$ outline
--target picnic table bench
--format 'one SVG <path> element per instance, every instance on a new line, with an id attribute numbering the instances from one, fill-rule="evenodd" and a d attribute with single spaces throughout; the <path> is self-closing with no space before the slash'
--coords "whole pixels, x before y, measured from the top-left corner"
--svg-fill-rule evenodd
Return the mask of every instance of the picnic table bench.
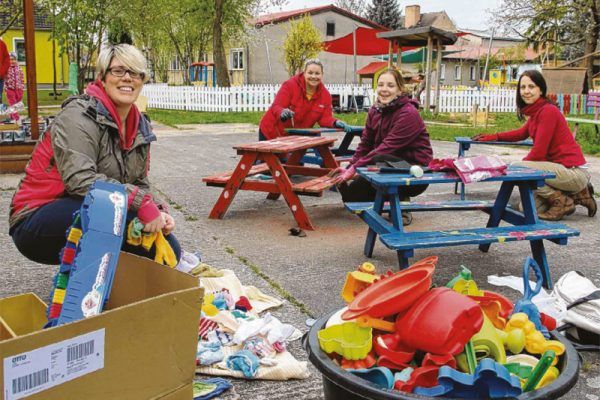
<path id="1" fill-rule="evenodd" d="M 519 146 L 533 147 L 533 142 L 530 138 L 522 141 L 515 142 L 499 141 L 489 141 L 485 142 L 481 141 L 476 141 L 469 137 L 455 137 L 455 140 L 458 144 L 458 157 L 460 158 L 465 157 L 465 153 L 470 149 L 471 145 L 490 145 Z M 461 200 L 465 200 L 465 187 L 464 183 L 460 182 L 455 182 L 455 188 L 454 193 L 457 194 L 459 185 L 460 185 L 460 196 Z"/>
<path id="2" fill-rule="evenodd" d="M 330 171 L 339 165 L 330 150 L 330 146 L 335 142 L 335 138 L 296 136 L 286 136 L 270 140 L 234 146 L 238 154 L 242 156 L 235 170 L 221 173 L 203 178 L 203 182 L 209 186 L 224 187 L 222 192 L 209 215 L 210 219 L 222 219 L 231 203 L 239 190 L 245 190 L 267 192 L 267 199 L 277 200 L 282 194 L 299 227 L 306 230 L 315 230 L 298 195 L 315 196 L 322 196 L 323 192 L 334 185 L 334 178 L 326 176 Z M 310 167 L 301 165 L 301 159 L 309 148 L 314 148 L 319 154 L 323 161 L 324 167 Z M 298 182 L 292 182 L 290 175 L 311 178 Z M 255 176 L 269 172 L 270 176 Z M 284 165 L 280 160 L 287 157 L 287 161 Z M 257 166 L 256 161 L 265 161 Z"/>
<path id="3" fill-rule="evenodd" d="M 408 203 L 400 201 L 399 188 L 403 186 L 424 184 L 455 183 L 460 179 L 456 174 L 439 172 L 426 174 L 419 179 L 404 173 L 382 173 L 359 168 L 358 173 L 370 182 L 377 190 L 375 201 L 371 203 L 346 203 L 346 208 L 359 216 L 369 227 L 364 246 L 364 256 L 372 257 L 375 242 L 378 234 L 384 246 L 396 251 L 400 268 L 408 267 L 408 259 L 414 255 L 414 249 L 477 244 L 482 252 L 487 252 L 492 243 L 505 243 L 524 240 L 529 240 L 533 257 L 541 267 L 544 285 L 548 289 L 553 287 L 543 241 L 545 239 L 561 245 L 566 245 L 568 237 L 580 235 L 578 231 L 562 224 L 541 222 L 538 218 L 533 195 L 533 190 L 543 185 L 545 180 L 555 176 L 551 173 L 518 167 L 508 167 L 506 175 L 486 179 L 487 182 L 500 182 L 501 185 L 494 202 L 476 201 L 423 202 Z M 490 215 L 485 227 L 417 232 L 404 232 L 401 214 L 403 210 L 410 211 L 447 211 L 480 210 Z M 519 190 L 524 211 L 521 213 L 508 207 L 508 201 L 515 186 Z M 381 216 L 385 211 L 389 213 L 390 223 Z M 498 226 L 502 220 L 515 226 Z"/>
<path id="4" fill-rule="evenodd" d="M 350 146 L 355 137 L 361 138 L 364 127 L 360 126 L 352 126 L 352 130 L 350 132 L 346 132 L 339 146 L 331 149 L 338 162 L 346 161 L 355 154 L 355 150 L 350 148 Z M 343 129 L 335 128 L 289 128 L 285 130 L 290 135 L 313 136 L 322 136 L 323 133 L 344 132 Z M 312 149 L 307 152 L 307 153 L 302 160 L 303 163 L 309 163 L 323 166 L 323 161 L 319 155 Z"/>

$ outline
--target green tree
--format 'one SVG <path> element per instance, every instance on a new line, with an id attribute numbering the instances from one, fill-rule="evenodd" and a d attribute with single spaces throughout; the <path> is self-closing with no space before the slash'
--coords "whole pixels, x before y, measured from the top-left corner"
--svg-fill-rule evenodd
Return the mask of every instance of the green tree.
<path id="1" fill-rule="evenodd" d="M 86 78 L 93 78 L 94 74 L 92 69 L 101 45 L 111 14 L 107 9 L 103 0 L 44 0 L 40 2 L 53 13 L 54 28 L 52 34 L 54 38 L 58 41 L 61 52 L 67 52 L 70 61 L 75 62 L 78 67 L 78 88 L 80 92 L 84 89 Z"/>
<path id="2" fill-rule="evenodd" d="M 316 57 L 322 49 L 322 40 L 320 32 L 314 25 L 309 15 L 305 15 L 297 21 L 291 21 L 291 25 L 283 45 L 286 68 L 290 76 L 295 74 L 301 69 L 307 59 Z"/>
<path id="3" fill-rule="evenodd" d="M 372 0 L 372 3 L 367 6 L 366 11 L 366 18 L 391 29 L 399 29 L 400 27 L 401 10 L 396 0 Z"/>
<path id="4" fill-rule="evenodd" d="M 6 26 L 2 26 L 0 29 L 0 37 L 15 25 L 16 25 L 19 20 L 22 16 L 22 0 L 2 0 L 0 3 L 0 14 L 5 14 L 9 16 Z"/>
<path id="5" fill-rule="evenodd" d="M 568 57 L 575 58 L 582 55 L 590 55 L 597 49 L 600 37 L 600 0 L 532 0 L 528 1 L 516 0 L 503 0 L 499 8 L 494 11 L 494 20 L 496 25 L 511 33 L 517 33 L 536 49 L 551 51 L 556 57 L 561 53 Z M 583 64 L 588 70 L 588 82 L 591 86 L 591 80 L 593 73 L 593 57 L 584 58 Z"/>
<path id="6" fill-rule="evenodd" d="M 212 12 L 213 18 L 213 58 L 215 65 L 218 85 L 227 87 L 230 86 L 230 82 L 227 63 L 227 59 L 225 51 L 225 43 L 234 41 L 239 42 L 244 42 L 243 37 L 247 26 L 247 22 L 250 18 L 253 10 L 260 9 L 265 2 L 260 0 L 214 0 Z M 280 3 L 280 0 L 275 0 L 274 3 Z"/>

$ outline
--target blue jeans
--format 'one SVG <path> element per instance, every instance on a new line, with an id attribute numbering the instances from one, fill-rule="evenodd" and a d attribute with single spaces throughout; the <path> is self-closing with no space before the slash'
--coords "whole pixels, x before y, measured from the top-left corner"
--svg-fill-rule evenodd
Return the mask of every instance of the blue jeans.
<path id="1" fill-rule="evenodd" d="M 9 232 L 18 250 L 27 258 L 38 263 L 56 265 L 60 264 L 59 253 L 66 243 L 66 231 L 71 226 L 74 212 L 80 209 L 83 199 L 79 197 L 63 197 L 41 207 L 15 226 L 11 228 Z M 123 239 L 122 251 L 149 258 L 154 259 L 156 252 L 154 246 L 147 252 L 143 247 L 127 244 L 126 232 Z M 172 234 L 165 236 L 174 251 L 179 262 L 181 255 L 181 247 L 175 236 Z M 126 219 L 127 223 L 137 216 L 137 212 L 129 211 Z"/>

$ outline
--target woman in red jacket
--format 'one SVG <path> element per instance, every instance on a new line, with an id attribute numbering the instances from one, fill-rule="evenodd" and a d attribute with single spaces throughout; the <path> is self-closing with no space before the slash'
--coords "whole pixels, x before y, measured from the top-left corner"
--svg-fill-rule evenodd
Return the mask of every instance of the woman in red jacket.
<path id="1" fill-rule="evenodd" d="M 317 59 L 308 59 L 305 64 L 303 71 L 283 83 L 275 98 L 273 103 L 261 119 L 259 126 L 259 140 L 267 140 L 286 135 L 285 128 L 311 128 L 317 123 L 322 127 L 337 127 L 349 132 L 352 127 L 333 117 L 331 95 L 322 83 L 323 73 L 323 64 Z"/>
<path id="2" fill-rule="evenodd" d="M 516 130 L 494 134 L 479 134 L 473 138 L 478 141 L 502 141 L 517 142 L 531 137 L 534 143 L 532 149 L 522 162 L 514 163 L 518 165 L 554 173 L 557 178 L 545 180 L 546 185 L 535 191 L 536 208 L 541 219 L 557 221 L 574 212 L 576 203 L 587 208 L 589 217 L 595 216 L 597 205 L 593 197 L 593 188 L 590 182 L 590 174 L 585 166 L 586 162 L 581 149 L 570 130 L 564 117 L 558 108 L 546 98 L 547 85 L 541 73 L 535 70 L 528 70 L 521 75 L 517 88 L 517 114 L 520 120 L 525 114 L 528 118 L 524 126 Z"/>

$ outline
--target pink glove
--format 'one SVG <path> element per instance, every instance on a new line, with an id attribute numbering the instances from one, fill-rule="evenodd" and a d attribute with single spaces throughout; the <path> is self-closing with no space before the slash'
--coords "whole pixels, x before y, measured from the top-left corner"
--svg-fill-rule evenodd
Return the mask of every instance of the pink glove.
<path id="1" fill-rule="evenodd" d="M 347 168 L 341 168 L 340 173 L 336 176 L 335 183 L 338 184 L 349 180 L 354 176 L 356 172 L 355 167 L 351 165 Z"/>

